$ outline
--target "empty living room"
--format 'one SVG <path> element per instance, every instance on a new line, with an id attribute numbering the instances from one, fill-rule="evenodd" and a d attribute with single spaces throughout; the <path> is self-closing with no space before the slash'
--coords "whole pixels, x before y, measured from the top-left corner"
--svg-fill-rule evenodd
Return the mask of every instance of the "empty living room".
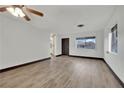
<path id="1" fill-rule="evenodd" d="M 0 88 L 124 88 L 124 26 L 124 5 L 33 5 L 13 4 L 11 5 L 0 5 Z"/>

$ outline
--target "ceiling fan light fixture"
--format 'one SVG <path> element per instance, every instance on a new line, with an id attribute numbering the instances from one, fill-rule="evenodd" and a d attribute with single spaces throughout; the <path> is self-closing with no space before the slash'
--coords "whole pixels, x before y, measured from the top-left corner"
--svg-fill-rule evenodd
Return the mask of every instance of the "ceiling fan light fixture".
<path id="1" fill-rule="evenodd" d="M 6 9 L 13 15 L 17 17 L 24 17 L 25 15 L 21 9 L 17 7 L 17 8 L 10 7 Z"/>
<path id="2" fill-rule="evenodd" d="M 15 13 L 15 9 L 12 7 L 8 7 L 10 8 L 6 8 L 11 14 L 17 17 L 19 16 L 17 15 L 19 14 Z"/>
<path id="3" fill-rule="evenodd" d="M 26 12 L 31 13 L 38 16 L 42 17 L 45 15 L 43 13 L 34 9 L 29 8 L 23 5 L 7 5 L 9 6 L 0 7 L 0 14 L 2 12 L 6 12 L 6 11 L 13 15 L 13 16 L 23 18 L 27 21 L 30 21 L 31 20 L 29 16 L 26 14 L 28 13 Z"/>
<path id="4" fill-rule="evenodd" d="M 15 8 L 15 13 L 18 14 L 19 17 L 24 17 L 25 15 L 21 9 L 19 8 Z"/>

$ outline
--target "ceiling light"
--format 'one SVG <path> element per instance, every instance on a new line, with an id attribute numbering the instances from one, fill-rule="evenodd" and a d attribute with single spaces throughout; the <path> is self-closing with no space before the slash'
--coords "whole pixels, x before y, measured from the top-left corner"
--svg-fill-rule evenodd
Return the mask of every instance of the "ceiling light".
<path id="1" fill-rule="evenodd" d="M 21 9 L 19 8 L 15 8 L 15 12 L 17 13 L 19 17 L 24 17 L 25 15 Z"/>
<path id="2" fill-rule="evenodd" d="M 19 14 L 15 13 L 15 9 L 12 7 L 7 8 L 7 10 L 13 15 L 17 17 L 19 16 L 17 15 Z"/>
<path id="3" fill-rule="evenodd" d="M 17 17 L 24 17 L 25 15 L 21 9 L 17 7 L 17 8 L 10 7 L 6 9 L 13 15 Z"/>

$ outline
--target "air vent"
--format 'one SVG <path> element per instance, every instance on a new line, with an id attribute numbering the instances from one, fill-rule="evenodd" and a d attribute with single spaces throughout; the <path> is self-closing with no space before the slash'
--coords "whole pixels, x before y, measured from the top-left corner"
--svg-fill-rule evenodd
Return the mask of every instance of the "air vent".
<path id="1" fill-rule="evenodd" d="M 76 26 L 78 27 L 83 27 L 84 25 L 83 24 L 79 24 L 79 25 Z"/>

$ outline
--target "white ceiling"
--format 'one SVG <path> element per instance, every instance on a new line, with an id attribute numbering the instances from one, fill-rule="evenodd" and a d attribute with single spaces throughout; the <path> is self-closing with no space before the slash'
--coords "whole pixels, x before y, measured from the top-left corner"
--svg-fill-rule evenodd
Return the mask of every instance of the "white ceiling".
<path id="1" fill-rule="evenodd" d="M 44 13 L 44 17 L 40 17 L 30 14 L 28 14 L 31 18 L 30 24 L 37 27 L 41 29 L 49 29 L 50 32 L 61 33 L 59 34 L 72 33 L 76 33 L 86 31 L 96 31 L 104 29 L 104 28 L 111 16 L 114 10 L 115 6 L 98 6 L 88 6 L 84 5 L 80 6 L 46 6 L 38 5 L 36 6 L 28 6 L 28 7 L 36 9 Z M 79 24 L 84 24 L 85 26 L 81 28 L 78 28 L 77 25 Z"/>

